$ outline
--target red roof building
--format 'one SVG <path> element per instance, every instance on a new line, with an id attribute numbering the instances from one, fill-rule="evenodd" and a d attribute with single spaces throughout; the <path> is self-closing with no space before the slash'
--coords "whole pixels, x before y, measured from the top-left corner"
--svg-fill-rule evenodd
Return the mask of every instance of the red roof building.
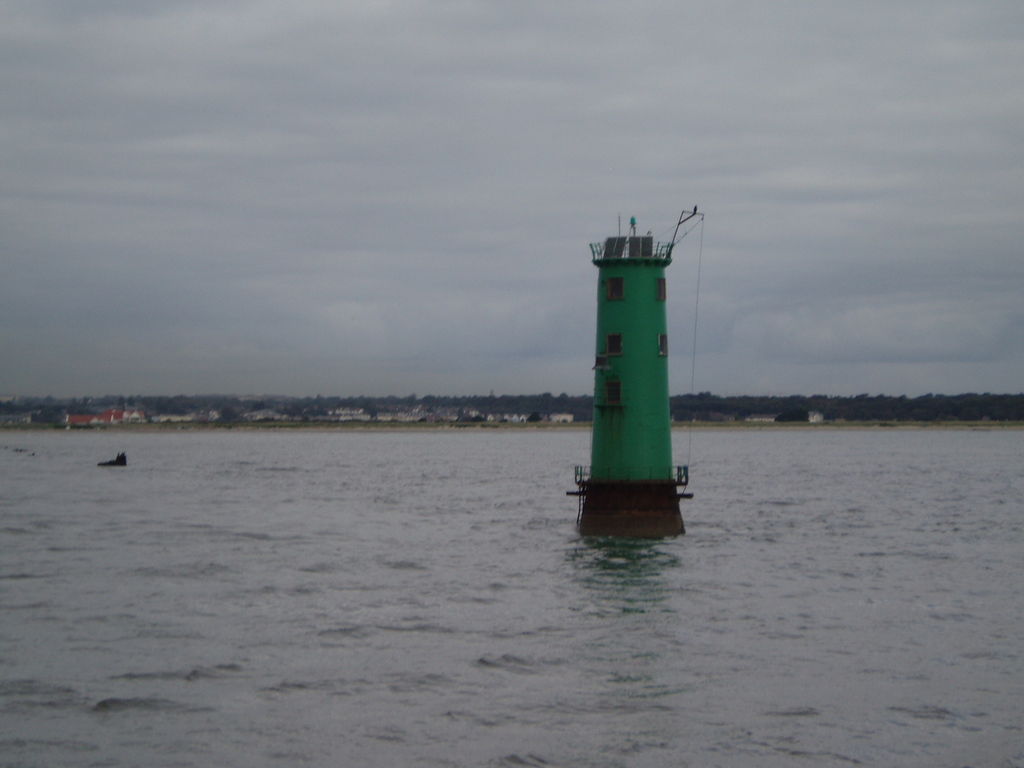
<path id="1" fill-rule="evenodd" d="M 107 409 L 101 414 L 67 414 L 65 423 L 70 426 L 92 426 L 131 423 L 141 423 L 146 421 L 145 413 L 140 409 Z"/>

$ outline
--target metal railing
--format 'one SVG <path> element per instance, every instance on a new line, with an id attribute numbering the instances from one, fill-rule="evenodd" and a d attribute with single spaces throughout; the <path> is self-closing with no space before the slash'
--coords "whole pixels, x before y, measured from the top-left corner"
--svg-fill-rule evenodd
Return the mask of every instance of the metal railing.
<path id="1" fill-rule="evenodd" d="M 672 243 L 658 242 L 654 244 L 653 251 L 650 258 L 661 260 L 665 260 L 671 258 L 672 247 Z M 605 242 L 590 243 L 590 248 L 593 260 L 597 261 L 605 258 Z M 624 251 L 622 258 L 631 258 L 628 249 Z M 638 255 L 633 255 L 632 258 L 638 258 Z"/>
<path id="2" fill-rule="evenodd" d="M 630 478 L 620 478 L 592 477 L 591 467 L 586 465 L 576 465 L 575 470 L 575 483 L 580 484 L 585 483 L 592 479 L 639 480 L 670 480 L 674 474 L 674 482 L 678 485 L 684 486 L 688 485 L 688 465 L 681 465 L 661 467 L 651 467 L 644 471 L 630 471 Z"/>

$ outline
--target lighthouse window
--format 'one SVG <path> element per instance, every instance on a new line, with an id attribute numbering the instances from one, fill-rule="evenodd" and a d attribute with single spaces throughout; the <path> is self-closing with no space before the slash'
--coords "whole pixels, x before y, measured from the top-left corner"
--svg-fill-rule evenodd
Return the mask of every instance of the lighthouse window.
<path id="1" fill-rule="evenodd" d="M 665 278 L 657 278 L 656 285 L 656 300 L 661 301 L 666 301 L 666 282 Z"/>
<path id="2" fill-rule="evenodd" d="M 620 277 L 612 277 L 607 279 L 606 284 L 606 296 L 608 300 L 619 300 L 623 299 L 624 291 L 624 278 Z"/>
<path id="3" fill-rule="evenodd" d="M 619 404 L 621 401 L 621 382 L 617 381 L 608 381 L 605 385 L 605 400 L 606 404 Z"/>
<path id="4" fill-rule="evenodd" d="M 606 339 L 606 355 L 622 355 L 622 335 L 617 333 L 615 334 L 607 334 Z"/>
<path id="5" fill-rule="evenodd" d="M 662 356 L 668 356 L 668 342 L 666 334 L 658 334 L 658 344 L 659 354 Z"/>

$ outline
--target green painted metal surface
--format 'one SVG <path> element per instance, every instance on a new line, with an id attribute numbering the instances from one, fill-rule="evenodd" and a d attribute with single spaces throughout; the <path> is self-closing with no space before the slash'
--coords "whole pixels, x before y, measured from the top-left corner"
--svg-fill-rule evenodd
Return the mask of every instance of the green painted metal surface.
<path id="1" fill-rule="evenodd" d="M 665 286 L 665 268 L 671 261 L 671 248 L 653 243 L 650 237 L 619 237 L 591 246 L 593 262 L 599 269 L 594 406 L 590 477 L 595 480 L 676 480 L 677 469 L 672 465 L 669 400 Z"/>

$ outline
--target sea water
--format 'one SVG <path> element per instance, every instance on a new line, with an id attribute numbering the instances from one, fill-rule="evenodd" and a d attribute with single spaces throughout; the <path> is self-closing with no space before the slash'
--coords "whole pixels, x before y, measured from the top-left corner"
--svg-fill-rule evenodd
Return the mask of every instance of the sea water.
<path id="1" fill-rule="evenodd" d="M 0 766 L 950 766 L 1023 766 L 1024 751 L 1024 431 L 951 429 L 755 429 L 674 431 L 675 463 L 690 463 L 694 500 L 683 502 L 686 536 L 658 542 L 582 540 L 575 531 L 574 465 L 588 463 L 589 435 L 585 429 L 440 430 L 0 432 Z M 96 467 L 122 450 L 129 456 L 125 468 Z"/>

